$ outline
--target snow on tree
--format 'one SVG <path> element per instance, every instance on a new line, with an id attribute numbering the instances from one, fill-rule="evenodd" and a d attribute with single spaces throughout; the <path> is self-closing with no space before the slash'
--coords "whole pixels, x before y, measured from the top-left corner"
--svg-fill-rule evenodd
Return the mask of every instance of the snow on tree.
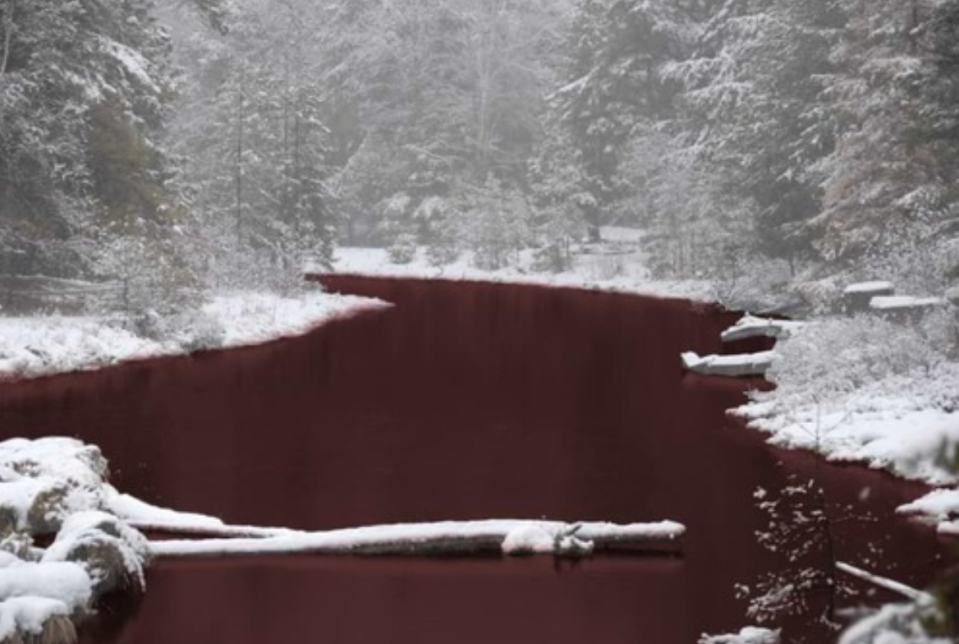
<path id="1" fill-rule="evenodd" d="M 270 275 L 298 273 L 305 258 L 328 265 L 332 250 L 332 198 L 326 183 L 329 177 L 328 127 L 323 123 L 323 90 L 312 81 L 310 65 L 314 57 L 309 27 L 302 19 L 309 7 L 293 2 L 251 3 L 228 23 L 229 33 L 216 45 L 194 46 L 204 52 L 203 62 L 188 81 L 183 117 L 178 121 L 179 150 L 188 158 L 188 175 L 192 193 L 193 227 L 205 243 L 206 251 L 197 255 L 206 264 L 197 268 L 215 283 L 235 285 L 272 279 Z M 191 118 L 189 107 L 199 104 L 202 119 Z"/>
<path id="2" fill-rule="evenodd" d="M 944 216 L 945 184 L 931 146 L 911 134 L 922 108 L 916 97 L 927 64 L 919 46 L 919 34 L 930 11 L 930 3 L 923 0 L 904 2 L 866 2 L 862 0 L 845 0 L 839 4 L 848 17 L 845 30 L 830 54 L 838 69 L 826 82 L 825 97 L 839 114 L 841 129 L 834 151 L 820 163 L 825 189 L 822 214 L 809 221 L 819 251 L 828 262 L 841 263 L 899 253 L 897 245 L 927 236 Z"/>

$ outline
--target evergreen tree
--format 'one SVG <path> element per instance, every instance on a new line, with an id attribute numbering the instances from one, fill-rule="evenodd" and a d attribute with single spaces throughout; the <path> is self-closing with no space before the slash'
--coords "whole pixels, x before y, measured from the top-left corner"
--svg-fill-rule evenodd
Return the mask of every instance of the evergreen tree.
<path id="1" fill-rule="evenodd" d="M 181 213 L 178 196 L 171 181 L 176 169 L 163 145 L 169 101 L 174 87 L 169 60 L 170 44 L 166 32 L 157 24 L 153 0 L 128 0 L 106 3 L 93 0 L 0 0 L 0 263 L 0 271 L 74 276 L 96 270 L 97 247 L 119 236 L 134 235 L 159 240 L 167 238 Z M 197 7 L 211 20 L 222 14 L 220 0 L 194 0 Z"/>
<path id="2" fill-rule="evenodd" d="M 654 3 L 637 0 L 584 0 L 578 5 L 568 40 L 570 59 L 565 75 L 566 84 L 553 94 L 553 109 L 568 134 L 575 151 L 583 182 L 582 191 L 590 196 L 579 203 L 591 239 L 598 239 L 600 226 L 607 218 L 610 208 L 625 193 L 619 168 L 624 154 L 636 130 L 650 123 L 668 117 L 678 87 L 661 73 L 665 64 L 682 56 L 688 45 L 688 19 L 699 4 L 686 5 L 675 1 Z"/>
<path id="3" fill-rule="evenodd" d="M 883 261 L 902 254 L 900 244 L 910 245 L 927 235 L 944 215 L 944 184 L 931 143 L 915 139 L 911 133 L 924 107 L 917 98 L 926 64 L 918 41 L 930 9 L 924 0 L 905 2 L 866 2 L 862 0 L 844 0 L 840 3 L 849 21 L 832 54 L 840 69 L 829 79 L 826 96 L 840 115 L 842 129 L 834 151 L 823 163 L 825 193 L 822 213 L 811 222 L 819 250 L 826 261 L 839 266 Z"/>

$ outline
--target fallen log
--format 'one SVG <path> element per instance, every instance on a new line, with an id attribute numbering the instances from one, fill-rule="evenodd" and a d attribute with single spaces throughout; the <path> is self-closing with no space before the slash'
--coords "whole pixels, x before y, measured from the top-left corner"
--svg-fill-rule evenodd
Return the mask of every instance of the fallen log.
<path id="1" fill-rule="evenodd" d="M 428 523 L 391 525 L 255 538 L 170 540 L 150 542 L 150 554 L 154 557 L 214 557 L 298 554 L 338 556 L 466 556 L 486 554 L 523 555 L 551 555 L 559 557 L 582 557 L 600 550 L 623 550 L 656 553 L 678 553 L 685 528 L 680 524 L 668 521 L 625 525 L 606 523 L 573 523 L 513 520 L 491 520 L 485 521 Z"/>
<path id="2" fill-rule="evenodd" d="M 682 354 L 682 361 L 684 368 L 690 371 L 704 375 L 731 377 L 742 377 L 763 376 L 772 365 L 776 357 L 775 352 L 768 351 L 748 354 L 698 356 L 696 352 L 687 352 Z"/>
<path id="3" fill-rule="evenodd" d="M 730 327 L 721 333 L 722 342 L 730 342 L 757 337 L 779 338 L 803 326 L 802 322 L 789 321 L 758 317 L 746 315 Z"/>

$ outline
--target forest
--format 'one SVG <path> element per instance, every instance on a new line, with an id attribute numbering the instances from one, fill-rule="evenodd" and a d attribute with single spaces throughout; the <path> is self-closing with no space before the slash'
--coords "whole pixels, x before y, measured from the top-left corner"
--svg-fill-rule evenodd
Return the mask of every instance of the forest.
<path id="1" fill-rule="evenodd" d="M 540 271 L 563 270 L 608 224 L 643 229 L 648 264 L 658 277 L 758 282 L 802 290 L 832 279 L 890 279 L 914 291 L 940 291 L 958 274 L 959 2 L 952 0 L 356 0 L 318 4 L 304 0 L 0 0 L 0 273 L 95 280 L 142 280 L 161 295 L 208 287 L 278 286 L 307 261 L 329 266 L 337 246 L 382 247 L 399 263 L 420 247 L 437 267 L 464 255 L 488 270 L 508 266 L 521 250 L 533 250 Z"/>

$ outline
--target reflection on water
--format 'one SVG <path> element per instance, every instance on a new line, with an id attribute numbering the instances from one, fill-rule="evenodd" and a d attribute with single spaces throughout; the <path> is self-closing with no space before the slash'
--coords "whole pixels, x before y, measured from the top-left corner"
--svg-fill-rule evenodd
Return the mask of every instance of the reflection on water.
<path id="1" fill-rule="evenodd" d="M 703 632 L 729 632 L 746 625 L 745 603 L 734 597 L 733 584 L 750 582 L 784 561 L 756 544 L 755 533 L 766 524 L 752 497 L 757 486 L 776 494 L 793 472 L 809 469 L 802 456 L 776 454 L 724 412 L 741 400 L 748 383 L 707 379 L 681 373 L 680 351 L 720 352 L 719 332 L 733 317 L 682 302 L 528 287 L 335 278 L 336 286 L 396 302 L 395 308 L 332 324 L 307 336 L 262 347 L 162 361 L 0 388 L 0 424 L 9 435 L 49 435 L 71 428 L 81 439 L 99 444 L 119 472 L 115 484 L 154 503 L 218 515 L 233 523 L 320 529 L 397 522 L 507 518 L 640 522 L 667 518 L 687 524 L 682 560 L 602 557 L 557 570 L 550 559 L 456 561 L 269 559 L 158 564 L 149 576 L 147 601 L 115 641 L 144 644 L 303 641 L 421 644 L 433 642 L 691 643 Z M 824 468 L 830 497 L 852 508 L 837 525 L 836 547 L 842 560 L 860 561 L 868 538 L 882 532 L 884 553 L 869 566 L 915 584 L 927 579 L 937 547 L 933 535 L 887 518 L 881 528 L 860 519 L 870 513 L 884 518 L 911 493 L 908 486 L 857 468 Z M 860 499 L 867 484 L 875 493 Z"/>
<path id="2" fill-rule="evenodd" d="M 346 644 L 395 642 L 427 644 L 513 642 L 689 643 L 695 641 L 694 622 L 683 599 L 686 592 L 681 560 L 624 558 L 601 559 L 555 570 L 549 559 L 457 561 L 338 560 L 302 558 L 163 564 L 151 573 L 149 600 L 118 642 L 176 642 L 180 643 L 325 641 Z"/>

